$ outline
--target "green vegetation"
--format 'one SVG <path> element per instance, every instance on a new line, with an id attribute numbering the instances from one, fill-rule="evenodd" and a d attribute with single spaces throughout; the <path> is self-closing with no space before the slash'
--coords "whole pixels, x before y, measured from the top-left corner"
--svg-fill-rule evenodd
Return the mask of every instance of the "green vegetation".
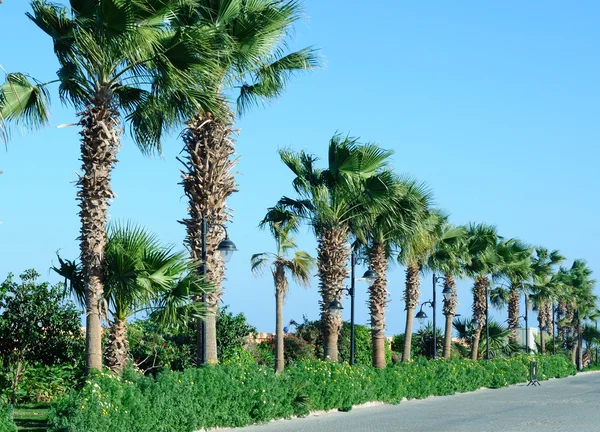
<path id="1" fill-rule="evenodd" d="M 13 410 L 11 406 L 0 406 L 0 432 L 16 432 L 17 428 L 13 420 Z"/>
<path id="2" fill-rule="evenodd" d="M 359 365 L 354 367 L 347 365 L 316 360 L 296 363 L 277 375 L 271 367 L 236 364 L 188 369 L 182 372 L 167 372 L 159 374 L 155 380 L 128 369 L 122 378 L 109 373 L 93 373 L 80 391 L 74 392 L 56 404 L 50 415 L 51 431 L 84 431 L 88 432 L 137 430 L 189 432 L 203 427 L 232 426 L 237 427 L 278 418 L 288 418 L 294 415 L 305 415 L 311 410 L 349 409 L 353 405 L 373 401 L 398 403 L 403 399 L 424 398 L 431 395 L 445 395 L 474 390 L 482 387 L 497 388 L 529 380 L 529 362 L 532 357 L 521 356 L 508 359 L 502 358 L 486 361 L 472 361 L 464 359 L 441 360 L 434 362 L 423 359 L 382 369 Z M 576 370 L 565 356 L 539 356 L 538 360 L 540 368 L 540 379 L 573 375 Z"/>
<path id="3" fill-rule="evenodd" d="M 42 406 L 28 405 L 17 407 L 14 411 L 14 419 L 19 431 L 36 432 L 45 432 L 49 426 L 48 421 L 47 423 L 49 410 L 47 406 L 41 405 Z"/>

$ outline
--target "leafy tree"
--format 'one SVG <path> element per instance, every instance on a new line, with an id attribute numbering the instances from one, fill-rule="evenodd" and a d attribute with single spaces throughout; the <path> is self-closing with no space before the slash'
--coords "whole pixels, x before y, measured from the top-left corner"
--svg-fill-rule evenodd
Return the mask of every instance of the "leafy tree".
<path id="1" fill-rule="evenodd" d="M 307 287 L 310 283 L 311 278 L 315 265 L 315 260 L 306 252 L 298 249 L 292 234 L 297 228 L 297 218 L 292 218 L 287 221 L 269 223 L 270 231 L 275 239 L 276 247 L 276 253 L 269 253 L 265 252 L 252 255 L 251 260 L 253 274 L 260 274 L 266 267 L 270 267 L 273 276 L 275 288 L 276 308 L 275 369 L 278 373 L 283 371 L 285 362 L 284 351 L 283 304 L 287 295 L 289 285 L 288 276 L 301 285 Z M 293 257 L 289 257 L 289 252 L 295 252 Z"/>
<path id="2" fill-rule="evenodd" d="M 303 152 L 297 153 L 290 150 L 281 150 L 280 155 L 282 160 L 294 174 L 293 187 L 298 195 L 297 199 L 282 197 L 276 206 L 270 209 L 264 221 L 266 223 L 290 219 L 292 215 L 306 221 L 313 227 L 318 239 L 317 262 L 319 280 L 319 290 L 322 298 L 320 302 L 324 349 L 323 357 L 331 361 L 338 361 L 338 337 L 342 322 L 339 312 L 332 311 L 327 307 L 334 301 L 341 302 L 347 271 L 347 265 L 350 252 L 348 245 L 351 220 L 360 219 L 364 213 L 376 211 L 376 207 L 389 205 L 394 182 L 394 175 L 387 169 L 391 152 L 380 148 L 373 144 L 360 144 L 357 139 L 336 135 L 329 141 L 329 154 L 327 167 L 323 169 L 315 167 L 317 157 Z"/>
<path id="3" fill-rule="evenodd" d="M 241 313 L 235 315 L 227 310 L 227 305 L 219 311 L 217 318 L 217 337 L 219 341 L 218 350 L 219 358 L 226 360 L 234 356 L 237 350 L 246 344 L 248 336 L 253 336 L 256 332 L 256 328 L 248 323 L 245 315 Z"/>
<path id="4" fill-rule="evenodd" d="M 77 124 L 81 129 L 81 147 L 82 173 L 78 181 L 81 228 L 80 243 L 83 281 L 86 292 L 86 335 L 87 369 L 102 369 L 101 325 L 106 239 L 106 217 L 109 204 L 114 197 L 110 182 L 111 174 L 116 163 L 122 131 L 121 122 L 132 120 L 135 141 L 145 153 L 159 148 L 157 140 L 149 141 L 145 132 L 160 118 L 163 125 L 160 131 L 196 112 L 207 110 L 218 113 L 217 98 L 205 91 L 198 91 L 193 76 L 199 73 L 212 74 L 215 70 L 213 59 L 216 54 L 209 46 L 214 34 L 201 26 L 171 30 L 169 26 L 177 11 L 190 5 L 186 0 L 152 0 L 118 1 L 111 0 L 73 1 L 67 6 L 43 0 L 31 0 L 32 12 L 27 14 L 34 24 L 50 37 L 59 66 L 56 80 L 43 83 L 21 73 L 6 74 L 6 81 L 0 88 L 0 127 L 6 138 L 12 124 L 33 129 L 47 124 L 49 116 L 49 85 L 56 82 L 61 102 L 74 106 L 79 117 Z M 148 106 L 153 106 L 156 100 L 169 100 L 158 116 L 146 116 Z M 188 48 L 197 54 L 183 62 L 180 53 Z"/>
<path id="5" fill-rule="evenodd" d="M 20 380 L 28 363 L 39 363 L 47 365 L 75 362 L 79 357 L 83 347 L 83 341 L 80 320 L 80 313 L 72 302 L 64 300 L 64 291 L 63 286 L 37 282 L 40 276 L 35 270 L 31 269 L 20 275 L 20 282 L 15 281 L 12 273 L 0 286 L 0 355 L 5 366 L 14 371 L 12 383 L 12 403 L 16 402 L 16 391 Z"/>
<path id="6" fill-rule="evenodd" d="M 138 312 L 149 312 L 154 321 L 166 327 L 173 326 L 186 325 L 190 319 L 203 317 L 202 305 L 192 300 L 204 292 L 209 291 L 210 287 L 202 283 L 193 266 L 183 253 L 173 251 L 171 246 L 162 245 L 156 236 L 135 225 L 113 225 L 109 229 L 105 261 L 104 296 L 107 312 L 105 319 L 109 322 L 110 330 L 105 356 L 107 366 L 115 372 L 120 373 L 126 365 L 128 354 L 127 321 Z M 82 304 L 86 302 L 83 273 L 80 266 L 71 261 L 64 261 L 59 257 L 60 267 L 53 269 L 69 282 L 72 291 Z"/>

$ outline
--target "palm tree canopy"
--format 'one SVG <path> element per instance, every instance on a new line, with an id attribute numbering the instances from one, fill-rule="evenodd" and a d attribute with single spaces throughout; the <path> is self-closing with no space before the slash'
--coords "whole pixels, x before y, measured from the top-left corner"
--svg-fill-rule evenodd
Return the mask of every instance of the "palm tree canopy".
<path id="1" fill-rule="evenodd" d="M 447 215 L 436 209 L 428 209 L 420 220 L 416 221 L 415 230 L 407 236 L 400 238 L 400 253 L 398 257 L 399 262 L 406 265 L 415 264 L 422 268 L 427 262 L 438 244 L 443 241 L 451 241 L 460 235 L 460 230 L 449 229 L 449 230 L 444 229 L 447 223 Z"/>
<path id="2" fill-rule="evenodd" d="M 455 226 L 444 220 L 441 229 L 441 236 L 434 249 L 428 258 L 427 267 L 432 270 L 458 277 L 462 276 L 464 272 L 464 263 L 468 260 L 467 239 L 467 232 L 465 226 Z"/>
<path id="3" fill-rule="evenodd" d="M 364 255 L 368 256 L 370 247 L 376 244 L 384 247 L 386 255 L 389 259 L 399 247 L 401 240 L 408 237 L 416 232 L 418 228 L 418 222 L 424 218 L 433 200 L 432 195 L 426 184 L 407 177 L 397 177 L 392 180 L 388 206 L 380 206 L 371 212 L 366 212 L 351 221 L 351 231 L 356 238 L 355 248 L 362 246 Z"/>
<path id="4" fill-rule="evenodd" d="M 220 92 L 235 92 L 237 96 L 237 109 L 239 113 L 246 111 L 250 106 L 279 96 L 289 80 L 295 73 L 320 67 L 322 62 L 315 48 L 307 47 L 294 52 L 286 52 L 288 40 L 294 26 L 302 17 L 302 9 L 298 0 L 196 0 L 192 6 L 178 9 L 175 25 L 197 28 L 210 29 L 217 35 L 219 43 L 218 52 L 219 73 L 199 76 L 203 88 Z"/>
<path id="5" fill-rule="evenodd" d="M 475 277 L 496 272 L 500 264 L 500 260 L 496 249 L 499 241 L 499 237 L 495 226 L 484 224 L 475 224 L 471 223 L 465 227 L 467 237 L 466 244 L 468 255 L 468 259 L 464 266 L 466 274 L 470 277 Z"/>
<path id="6" fill-rule="evenodd" d="M 172 326 L 187 324 L 189 318 L 199 318 L 202 314 L 200 303 L 194 302 L 193 298 L 211 290 L 210 285 L 203 283 L 191 263 L 182 252 L 174 252 L 171 246 L 162 245 L 154 235 L 141 228 L 131 224 L 113 225 L 109 227 L 106 255 L 106 265 L 104 298 L 111 320 L 125 321 L 137 312 L 144 311 L 150 312 L 152 318 L 161 325 Z M 59 266 L 53 269 L 69 282 L 71 291 L 80 304 L 85 304 L 85 293 L 81 268 L 74 261 L 64 260 L 59 256 Z"/>
<path id="7" fill-rule="evenodd" d="M 377 207 L 389 206 L 391 202 L 389 198 L 394 188 L 395 182 L 395 175 L 387 169 L 392 151 L 384 150 L 373 144 L 362 144 L 355 138 L 336 135 L 329 141 L 329 155 L 327 169 L 315 168 L 318 158 L 303 151 L 297 153 L 290 150 L 281 150 L 280 155 L 282 160 L 294 174 L 293 186 L 298 195 L 297 199 L 286 197 L 281 198 L 276 206 L 270 209 L 262 223 L 272 223 L 283 221 L 292 216 L 309 222 L 317 234 L 328 228 L 347 226 L 353 218 L 358 218 L 366 212 L 376 212 Z"/>
<path id="8" fill-rule="evenodd" d="M 252 255 L 251 260 L 252 272 L 256 275 L 260 274 L 269 266 L 271 269 L 274 276 L 278 268 L 283 268 L 285 273 L 293 278 L 293 280 L 300 285 L 306 287 L 310 285 L 312 274 L 315 268 L 315 259 L 306 252 L 297 249 L 297 245 L 294 238 L 292 237 L 292 233 L 297 230 L 298 223 L 296 218 L 293 217 L 285 221 L 281 221 L 268 224 L 271 232 L 275 238 L 276 246 L 276 253 L 271 253 L 265 252 Z M 260 223 L 263 228 L 267 223 Z M 283 292 L 284 299 L 288 292 Z M 295 253 L 290 257 L 292 251 Z M 287 288 L 287 284 L 283 287 Z"/>
<path id="9" fill-rule="evenodd" d="M 210 110 L 219 113 L 220 102 L 217 96 L 194 86 L 196 74 L 209 75 L 218 70 L 214 52 L 214 32 L 200 27 L 172 29 L 172 23 L 179 11 L 189 5 L 192 0 L 148 0 L 120 1 L 104 0 L 88 1 L 72 0 L 69 7 L 43 0 L 32 0 L 32 11 L 26 15 L 43 31 L 52 38 L 54 51 L 60 66 L 56 80 L 42 83 L 24 74 L 6 74 L 6 81 L 0 88 L 0 127 L 6 140 L 10 126 L 40 127 L 47 123 L 49 102 L 47 86 L 58 81 L 60 101 L 81 110 L 91 105 L 104 105 L 125 113 L 132 122 L 134 139 L 143 151 L 151 151 L 159 147 L 157 141 L 147 141 L 144 130 L 154 128 L 148 123 L 160 122 L 163 129 L 186 119 L 193 111 Z M 158 100 L 171 101 L 163 107 L 159 118 L 146 118 L 140 115 Z"/>

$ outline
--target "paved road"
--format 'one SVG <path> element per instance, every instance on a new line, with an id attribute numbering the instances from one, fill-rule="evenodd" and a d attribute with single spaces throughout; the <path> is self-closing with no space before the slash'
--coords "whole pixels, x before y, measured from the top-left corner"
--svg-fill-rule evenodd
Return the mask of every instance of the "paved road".
<path id="1" fill-rule="evenodd" d="M 441 397 L 433 397 L 423 400 L 405 401 L 398 405 L 380 405 L 355 409 L 348 413 L 332 412 L 300 419 L 274 421 L 269 424 L 242 428 L 243 432 L 304 432 L 364 432 L 404 431 L 419 432 L 549 432 L 600 431 L 600 373 L 585 373 L 574 377 L 543 382 L 541 387 L 527 387 L 523 384 L 496 390 L 485 389 L 474 392 Z"/>

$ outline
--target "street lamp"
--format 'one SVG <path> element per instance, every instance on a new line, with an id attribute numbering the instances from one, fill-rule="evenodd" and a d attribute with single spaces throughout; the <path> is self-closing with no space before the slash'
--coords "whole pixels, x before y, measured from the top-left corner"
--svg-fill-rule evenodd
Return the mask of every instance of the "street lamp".
<path id="1" fill-rule="evenodd" d="M 433 359 L 435 360 L 437 357 L 437 349 L 436 306 L 436 291 L 437 283 L 441 281 L 446 282 L 446 278 L 442 276 L 436 276 L 435 271 L 432 276 L 432 300 L 425 302 L 421 305 L 421 310 L 417 313 L 416 317 L 422 325 L 427 316 L 422 309 L 424 304 L 429 304 L 432 309 L 433 317 L 433 343 L 434 347 L 433 352 Z M 453 295 L 453 291 L 451 287 L 446 284 L 442 292 L 443 297 L 446 301 L 450 299 Z"/>
<path id="2" fill-rule="evenodd" d="M 205 216 L 203 214 L 201 223 L 202 229 L 202 237 L 201 248 L 202 260 L 203 282 L 207 282 L 207 232 L 210 227 L 219 227 L 223 229 L 225 233 L 225 237 L 217 246 L 216 250 L 220 252 L 222 260 L 226 263 L 229 262 L 233 254 L 237 249 L 235 245 L 228 235 L 227 229 L 223 224 L 217 223 L 208 223 Z M 197 356 L 202 355 L 201 364 L 207 364 L 207 327 L 200 319 L 199 324 L 201 327 L 201 339 L 202 347 L 201 354 L 199 351 Z M 202 294 L 202 301 L 205 307 L 207 299 L 205 291 Z"/>
<path id="3" fill-rule="evenodd" d="M 366 281 L 370 287 L 378 277 L 376 272 L 369 268 L 361 278 L 355 278 L 355 267 L 361 260 L 357 255 L 356 251 L 354 249 L 351 254 L 351 287 L 341 289 L 349 294 L 351 301 L 351 323 L 350 346 L 350 365 L 354 365 L 355 361 L 355 318 L 354 320 L 355 312 L 355 283 L 357 280 L 362 281 Z M 334 300 L 327 305 L 327 310 L 336 314 L 340 314 L 343 309 L 343 305 L 338 300 Z"/>

